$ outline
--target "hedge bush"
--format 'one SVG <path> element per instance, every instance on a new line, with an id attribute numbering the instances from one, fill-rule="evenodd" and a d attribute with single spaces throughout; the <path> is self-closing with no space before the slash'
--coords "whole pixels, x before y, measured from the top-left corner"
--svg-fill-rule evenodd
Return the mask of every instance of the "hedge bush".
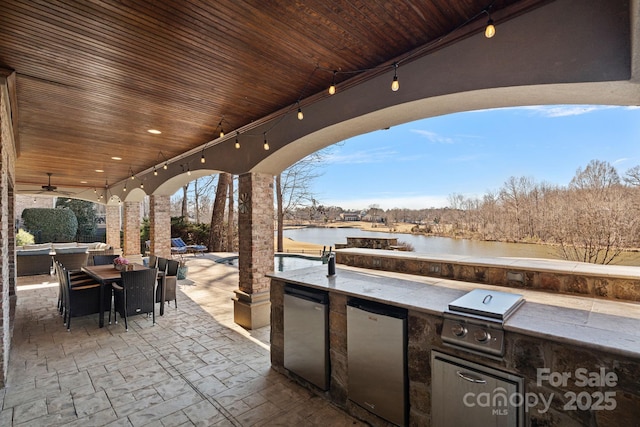
<path id="1" fill-rule="evenodd" d="M 38 208 L 28 208 L 23 210 L 22 217 L 24 224 L 24 228 L 34 236 L 36 243 L 57 242 L 69 242 L 74 241 L 78 227 L 78 222 L 76 216 L 73 211 L 66 209 Z"/>

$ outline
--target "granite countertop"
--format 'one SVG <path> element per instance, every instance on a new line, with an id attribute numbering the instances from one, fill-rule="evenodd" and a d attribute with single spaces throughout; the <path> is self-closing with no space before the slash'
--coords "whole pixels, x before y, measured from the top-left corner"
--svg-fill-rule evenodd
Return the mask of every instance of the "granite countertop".
<path id="1" fill-rule="evenodd" d="M 524 295 L 526 301 L 504 324 L 505 331 L 511 331 L 527 335 L 630 357 L 640 357 L 640 303 L 620 302 L 594 298 L 495 286 L 437 278 L 382 271 L 377 271 L 339 265 L 334 276 L 328 278 L 326 265 L 270 274 L 269 277 L 293 283 L 367 299 L 434 315 L 442 315 L 449 303 L 471 290 L 481 288 Z"/>

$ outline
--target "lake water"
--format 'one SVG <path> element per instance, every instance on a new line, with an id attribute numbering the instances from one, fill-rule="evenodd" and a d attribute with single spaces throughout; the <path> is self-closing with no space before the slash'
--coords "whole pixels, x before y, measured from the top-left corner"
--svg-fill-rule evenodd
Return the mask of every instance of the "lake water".
<path id="1" fill-rule="evenodd" d="M 558 252 L 552 247 L 542 245 L 515 243 L 489 242 L 465 239 L 458 239 L 408 234 L 367 231 L 356 228 L 301 228 L 284 230 L 283 236 L 292 240 L 312 243 L 334 247 L 336 243 L 346 244 L 347 237 L 364 237 L 397 238 L 399 242 L 405 242 L 413 245 L 415 253 L 436 254 L 447 254 L 492 257 L 512 257 L 558 259 L 562 259 Z M 616 260 L 613 264 L 640 266 L 640 253 L 628 253 Z"/>
<path id="2" fill-rule="evenodd" d="M 322 265 L 322 260 L 318 257 L 293 255 L 287 254 L 276 254 L 274 257 L 274 271 L 288 271 L 303 268 Z M 238 267 L 238 256 L 233 256 L 231 257 L 223 258 L 216 261 L 217 262 Z"/>

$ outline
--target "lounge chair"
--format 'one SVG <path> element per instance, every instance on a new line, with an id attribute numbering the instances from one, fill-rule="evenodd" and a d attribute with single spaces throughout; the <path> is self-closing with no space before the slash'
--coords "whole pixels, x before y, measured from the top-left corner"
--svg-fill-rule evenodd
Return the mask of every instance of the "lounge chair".
<path id="1" fill-rule="evenodd" d="M 203 253 L 207 251 L 207 247 L 203 245 L 188 245 L 184 242 L 182 238 L 178 237 L 179 238 L 171 238 L 171 246 L 172 254 L 177 254 L 192 253 L 195 255 L 199 253 Z"/>

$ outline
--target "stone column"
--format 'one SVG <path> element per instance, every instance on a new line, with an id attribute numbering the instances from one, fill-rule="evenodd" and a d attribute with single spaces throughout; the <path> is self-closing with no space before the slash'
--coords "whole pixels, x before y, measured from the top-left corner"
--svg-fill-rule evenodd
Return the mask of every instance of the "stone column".
<path id="1" fill-rule="evenodd" d="M 268 174 L 247 173 L 239 176 L 239 202 L 238 206 L 239 216 L 239 289 L 235 291 L 234 306 L 234 322 L 248 329 L 254 329 L 269 325 L 270 319 L 270 280 L 265 274 L 274 270 L 274 229 L 273 176 Z"/>
<path id="2" fill-rule="evenodd" d="M 160 195 L 149 195 L 150 209 L 150 230 L 149 237 L 151 241 L 150 252 L 158 257 L 171 258 L 171 245 L 170 241 L 171 237 L 170 199 L 170 196 Z"/>
<path id="3" fill-rule="evenodd" d="M 8 370 L 12 331 L 14 326 L 15 310 L 17 298 L 16 293 L 16 280 L 15 233 L 15 200 L 14 187 L 16 154 L 15 143 L 11 118 L 12 108 L 8 88 L 8 81 L 12 80 L 15 85 L 15 73 L 5 74 L 0 69 L 0 388 L 4 387 Z"/>
<path id="4" fill-rule="evenodd" d="M 132 261 L 141 263 L 142 259 L 140 243 L 141 203 L 134 201 L 126 201 L 124 204 L 124 219 L 123 223 L 124 233 L 124 240 L 123 256 L 131 260 Z"/>
<path id="5" fill-rule="evenodd" d="M 120 205 L 106 205 L 106 243 L 115 249 L 121 247 L 120 228 L 121 230 L 120 210 L 121 212 Z"/>

